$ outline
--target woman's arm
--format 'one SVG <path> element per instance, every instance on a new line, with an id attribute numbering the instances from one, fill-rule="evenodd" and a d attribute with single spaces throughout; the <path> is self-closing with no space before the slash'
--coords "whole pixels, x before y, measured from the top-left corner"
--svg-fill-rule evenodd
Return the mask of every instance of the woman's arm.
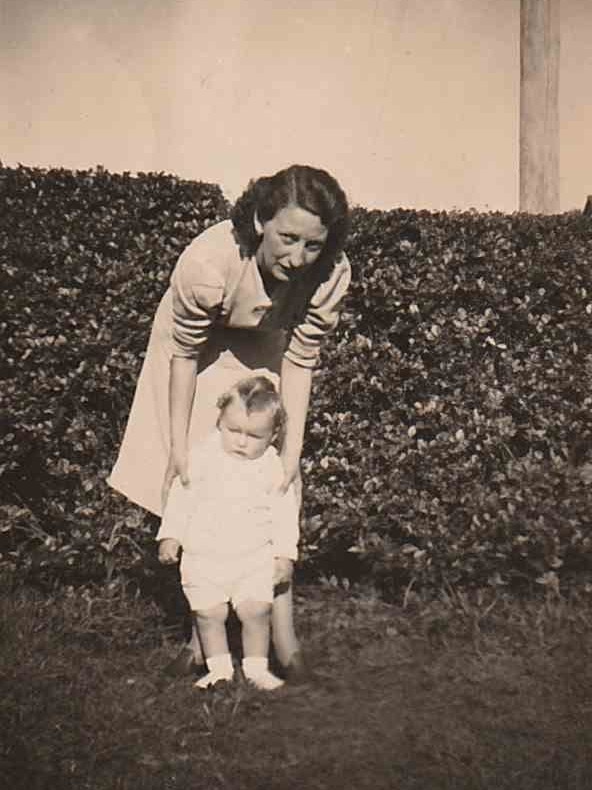
<path id="1" fill-rule="evenodd" d="M 281 455 L 284 468 L 284 478 L 280 491 L 285 492 L 291 483 L 295 482 L 297 489 L 300 484 L 300 472 L 299 467 L 303 444 L 305 427 L 310 398 L 312 379 L 312 369 L 300 366 L 285 357 L 282 361 L 280 381 L 281 396 L 287 413 L 287 425 Z"/>
<path id="2" fill-rule="evenodd" d="M 234 267 L 242 267 L 232 232 L 232 224 L 227 221 L 212 226 L 197 237 L 182 253 L 171 276 L 173 357 L 171 361 L 169 379 L 170 429 L 170 450 L 168 467 L 165 474 L 162 496 L 164 506 L 172 480 L 178 475 L 184 487 L 189 483 L 187 467 L 187 436 L 195 392 L 199 353 L 206 343 L 211 325 L 217 319 L 224 296 L 226 285 Z"/>
<path id="3" fill-rule="evenodd" d="M 281 377 L 281 395 L 288 414 L 287 435 L 281 455 L 285 471 L 285 477 L 281 490 L 285 491 L 291 482 L 295 483 L 297 493 L 300 498 L 301 484 L 299 469 L 299 462 L 302 449 L 305 425 L 309 404 L 312 379 L 312 370 L 318 362 L 322 340 L 338 323 L 340 303 L 348 288 L 351 278 L 351 268 L 346 256 L 342 255 L 334 267 L 329 279 L 321 284 L 311 298 L 304 320 L 294 328 L 282 362 Z"/>
<path id="4" fill-rule="evenodd" d="M 187 466 L 188 455 L 187 438 L 190 418 L 196 387 L 196 377 L 198 362 L 198 358 L 172 357 L 170 367 L 169 390 L 170 416 L 170 430 L 171 444 L 168 464 L 163 485 L 162 496 L 163 509 L 167 500 L 169 491 L 174 478 L 178 475 L 183 486 L 187 486 L 189 482 Z"/>
<path id="5" fill-rule="evenodd" d="M 270 498 L 272 529 L 272 539 L 274 555 L 274 585 L 289 584 L 293 573 L 293 566 L 298 556 L 299 526 L 299 497 L 295 491 L 288 491 L 283 495 L 274 494 Z M 275 475 L 281 474 L 282 480 L 284 476 L 282 468 L 280 468 Z M 275 460 L 282 466 L 281 462 L 276 458 Z"/>

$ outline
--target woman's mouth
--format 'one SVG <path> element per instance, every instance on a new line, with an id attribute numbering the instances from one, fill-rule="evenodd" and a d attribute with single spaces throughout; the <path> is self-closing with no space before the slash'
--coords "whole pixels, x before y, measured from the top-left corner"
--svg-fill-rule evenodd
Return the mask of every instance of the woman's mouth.
<path id="1" fill-rule="evenodd" d="M 281 264 L 277 264 L 276 269 L 276 273 L 280 275 L 284 279 L 290 279 L 291 274 L 289 269 L 285 267 Z"/>

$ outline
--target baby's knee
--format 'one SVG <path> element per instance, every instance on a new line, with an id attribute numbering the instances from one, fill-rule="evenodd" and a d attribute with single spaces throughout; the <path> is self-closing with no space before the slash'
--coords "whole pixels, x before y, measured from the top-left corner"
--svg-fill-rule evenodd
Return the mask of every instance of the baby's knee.
<path id="1" fill-rule="evenodd" d="M 194 610 L 193 614 L 199 625 L 206 625 L 214 623 L 225 623 L 228 613 L 228 605 L 225 603 L 206 609 L 200 609 Z"/>
<path id="2" fill-rule="evenodd" d="M 258 619 L 264 619 L 270 617 L 271 611 L 271 603 L 262 601 L 248 600 L 239 602 L 236 606 L 236 613 L 240 621 Z"/>

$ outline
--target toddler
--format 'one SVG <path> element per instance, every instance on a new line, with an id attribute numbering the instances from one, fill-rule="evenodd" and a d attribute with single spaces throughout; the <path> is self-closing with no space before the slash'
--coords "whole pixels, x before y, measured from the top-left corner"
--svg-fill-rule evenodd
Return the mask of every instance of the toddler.
<path id="1" fill-rule="evenodd" d="M 240 381 L 218 399 L 217 431 L 190 450 L 189 459 L 189 487 L 183 487 L 177 478 L 173 483 L 158 534 L 160 562 L 175 563 L 181 547 L 181 582 L 199 632 L 208 673 L 195 684 L 201 688 L 233 678 L 233 666 L 226 635 L 226 622 L 229 602 L 233 605 L 242 626 L 243 661 L 242 666 L 244 676 L 260 690 L 274 690 L 284 683 L 267 669 L 273 585 L 288 580 L 292 561 L 297 558 L 298 508 L 292 488 L 283 496 L 276 492 L 283 475 L 282 463 L 273 443 L 281 437 L 285 423 L 285 413 L 274 384 L 264 376 L 251 376 Z"/>

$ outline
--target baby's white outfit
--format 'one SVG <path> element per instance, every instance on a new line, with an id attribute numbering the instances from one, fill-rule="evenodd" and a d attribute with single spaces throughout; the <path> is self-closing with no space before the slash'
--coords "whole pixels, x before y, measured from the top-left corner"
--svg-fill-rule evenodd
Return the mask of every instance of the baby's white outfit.
<path id="1" fill-rule="evenodd" d="M 276 450 L 270 446 L 260 458 L 250 460 L 234 456 L 224 451 L 218 430 L 194 447 L 190 453 L 188 468 L 190 486 L 186 489 L 176 478 L 170 492 L 157 539 L 173 538 L 181 543 L 183 550 L 181 561 L 181 582 L 192 611 L 205 610 L 224 602 L 238 603 L 245 600 L 273 602 L 273 561 L 276 556 L 296 559 L 299 533 L 297 501 L 292 486 L 284 496 L 274 492 L 283 477 L 283 467 Z"/>

